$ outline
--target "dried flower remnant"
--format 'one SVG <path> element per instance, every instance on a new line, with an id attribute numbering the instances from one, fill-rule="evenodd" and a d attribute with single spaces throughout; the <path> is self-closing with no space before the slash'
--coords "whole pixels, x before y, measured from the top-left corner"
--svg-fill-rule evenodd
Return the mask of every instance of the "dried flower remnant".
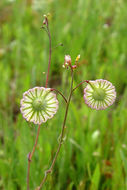
<path id="1" fill-rule="evenodd" d="M 103 110 L 110 106 L 114 103 L 116 97 L 116 93 L 115 88 L 112 84 L 112 83 L 106 80 L 100 79 L 93 81 L 88 81 L 88 83 L 85 89 L 84 90 L 84 98 L 85 102 L 90 108 L 98 110 Z"/>
<path id="2" fill-rule="evenodd" d="M 50 88 L 39 87 L 35 87 L 32 89 L 30 89 L 23 94 L 23 98 L 21 101 L 21 107 L 20 109 L 23 116 L 27 121 L 32 122 L 35 124 L 40 124 L 45 122 L 49 119 L 50 119 L 56 114 L 58 107 L 58 101 L 56 97 L 56 94 L 52 92 Z"/>

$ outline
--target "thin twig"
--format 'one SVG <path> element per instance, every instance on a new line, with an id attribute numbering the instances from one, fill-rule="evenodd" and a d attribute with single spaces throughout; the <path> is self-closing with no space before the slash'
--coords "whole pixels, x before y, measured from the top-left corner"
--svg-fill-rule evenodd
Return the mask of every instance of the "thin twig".
<path id="1" fill-rule="evenodd" d="M 30 165 L 32 158 L 33 155 L 35 151 L 38 140 L 39 135 L 40 131 L 40 124 L 38 127 L 37 135 L 35 141 L 35 143 L 33 149 L 31 154 L 31 151 L 28 155 L 28 162 L 27 177 L 27 190 L 29 190 L 29 186 L 30 176 Z M 51 45 L 51 37 L 49 28 L 48 24 L 48 20 L 46 17 L 46 24 L 47 30 L 44 28 L 46 27 L 41 27 L 46 30 L 47 33 L 49 38 L 49 58 L 48 69 L 47 74 L 45 87 L 47 88 L 48 83 L 49 73 L 51 62 L 51 52 L 52 54 Z"/>
<path id="2" fill-rule="evenodd" d="M 52 52 L 51 43 L 51 36 L 48 24 L 48 19 L 47 21 L 46 19 L 47 22 L 46 26 L 47 24 L 47 29 L 49 40 L 49 58 L 48 69 L 46 79 L 46 83 L 45 87 L 47 88 L 49 76 L 50 67 L 51 63 L 51 56 Z"/>
<path id="3" fill-rule="evenodd" d="M 29 185 L 30 171 L 30 166 L 32 159 L 32 157 L 35 151 L 37 144 L 40 131 L 40 126 L 42 125 L 38 125 L 37 136 L 36 134 L 35 144 L 34 144 L 32 152 L 31 151 L 28 155 L 28 164 L 27 177 L 27 190 L 29 190 Z"/>
<path id="4" fill-rule="evenodd" d="M 40 185 L 37 189 L 40 190 L 43 186 L 48 176 L 48 174 L 52 172 L 54 166 L 59 153 L 63 142 L 64 133 L 66 121 L 68 112 L 68 110 L 71 98 L 73 89 L 73 69 L 71 69 L 71 74 L 72 78 L 70 92 L 68 100 L 66 105 L 66 109 L 63 123 L 62 130 L 60 135 L 60 139 L 56 154 L 55 155 L 51 165 L 49 169 L 45 171 L 45 175 Z"/>
<path id="5" fill-rule="evenodd" d="M 86 82 L 86 83 L 90 83 L 89 82 L 88 80 L 85 80 L 80 83 L 74 88 L 73 88 L 72 92 L 81 85 Z"/>
<path id="6" fill-rule="evenodd" d="M 57 92 L 62 96 L 66 103 L 67 103 L 67 99 L 66 98 L 59 90 L 52 88 L 51 87 L 51 91 L 56 91 Z"/>

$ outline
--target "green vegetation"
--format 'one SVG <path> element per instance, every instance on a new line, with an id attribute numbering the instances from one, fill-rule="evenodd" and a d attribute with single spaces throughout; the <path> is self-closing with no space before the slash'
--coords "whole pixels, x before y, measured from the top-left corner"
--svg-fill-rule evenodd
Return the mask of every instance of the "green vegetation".
<path id="1" fill-rule="evenodd" d="M 74 92 L 67 121 L 66 138 L 58 158 L 53 172 L 48 179 L 43 190 L 127 190 L 127 102 L 127 8 L 127 1 L 123 0 L 112 0 L 108 1 L 104 0 L 67 0 L 38 0 L 28 1 L 22 0 L 2 0 L 0 3 L 0 91 L 0 190 L 26 190 L 27 155 L 32 149 L 36 134 L 37 128 L 25 121 L 20 113 L 20 100 L 24 91 L 35 86 L 44 86 L 46 77 L 47 76 L 43 73 L 47 71 L 49 45 L 46 33 L 40 28 L 43 20 L 43 14 L 50 12 L 50 26 L 52 37 L 52 46 L 54 47 L 63 42 L 64 47 L 58 47 L 53 49 L 52 61 L 49 86 L 59 89 L 67 96 L 70 82 L 70 72 L 62 68 L 65 54 L 70 54 L 74 60 L 79 53 L 81 56 L 80 67 L 75 71 L 74 84 L 77 85 L 80 81 L 98 79 L 102 78 L 110 81 L 116 86 L 117 96 L 115 104 L 104 111 L 98 111 L 92 110 L 85 105 L 83 98 L 83 90 L 85 84 Z M 53 156 L 56 151 L 58 138 L 61 130 L 65 108 L 64 103 L 60 96 L 58 95 L 60 103 L 58 112 L 53 119 L 42 125 L 38 145 L 32 160 L 30 181 L 31 190 L 34 190 L 40 183 L 44 175 L 44 171 L 49 167 Z"/>

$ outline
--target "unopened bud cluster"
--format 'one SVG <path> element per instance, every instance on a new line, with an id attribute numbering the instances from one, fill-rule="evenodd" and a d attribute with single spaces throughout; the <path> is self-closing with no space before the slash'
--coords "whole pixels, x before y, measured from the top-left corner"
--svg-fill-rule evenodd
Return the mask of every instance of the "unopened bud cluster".
<path id="1" fill-rule="evenodd" d="M 73 66 L 72 63 L 71 56 L 69 55 L 65 55 L 64 64 L 63 63 L 63 68 L 67 68 L 67 70 L 69 66 L 71 69 L 76 69 L 77 68 L 77 64 L 80 58 L 80 55 L 77 56 L 75 60 L 75 64 Z"/>

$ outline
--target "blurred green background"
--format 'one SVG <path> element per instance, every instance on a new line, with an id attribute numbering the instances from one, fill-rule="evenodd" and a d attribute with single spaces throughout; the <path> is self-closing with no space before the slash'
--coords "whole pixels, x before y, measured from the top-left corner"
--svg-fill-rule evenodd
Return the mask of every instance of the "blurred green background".
<path id="1" fill-rule="evenodd" d="M 52 45 L 53 47 L 62 42 L 64 46 L 53 49 L 49 86 L 56 88 L 68 95 L 70 80 L 70 75 L 69 71 L 62 68 L 65 54 L 70 54 L 74 62 L 77 55 L 81 54 L 80 67 L 75 71 L 74 82 L 75 86 L 81 81 L 88 79 L 93 80 L 103 78 L 110 81 L 115 85 L 117 93 L 117 98 L 115 104 L 104 111 L 97 111 L 92 110 L 85 105 L 83 98 L 83 89 L 85 85 L 76 90 L 73 96 L 67 120 L 66 139 L 63 145 L 52 174 L 48 179 L 43 189 L 46 190 L 127 190 L 127 88 L 127 0 L 23 0 L 1 0 L 0 3 L 0 190 L 26 190 L 27 155 L 32 149 L 38 127 L 28 123 L 23 119 L 19 109 L 23 92 L 35 86 L 44 86 L 46 77 L 47 76 L 43 73 L 47 71 L 49 44 L 47 34 L 40 28 L 42 24 L 44 14 L 50 13 L 49 21 L 52 38 Z M 55 153 L 57 147 L 65 110 L 65 105 L 62 99 L 58 96 L 60 103 L 59 110 L 53 119 L 42 125 L 38 145 L 31 164 L 30 189 L 33 190 L 39 185 L 44 175 L 44 171 L 48 168 Z"/>

